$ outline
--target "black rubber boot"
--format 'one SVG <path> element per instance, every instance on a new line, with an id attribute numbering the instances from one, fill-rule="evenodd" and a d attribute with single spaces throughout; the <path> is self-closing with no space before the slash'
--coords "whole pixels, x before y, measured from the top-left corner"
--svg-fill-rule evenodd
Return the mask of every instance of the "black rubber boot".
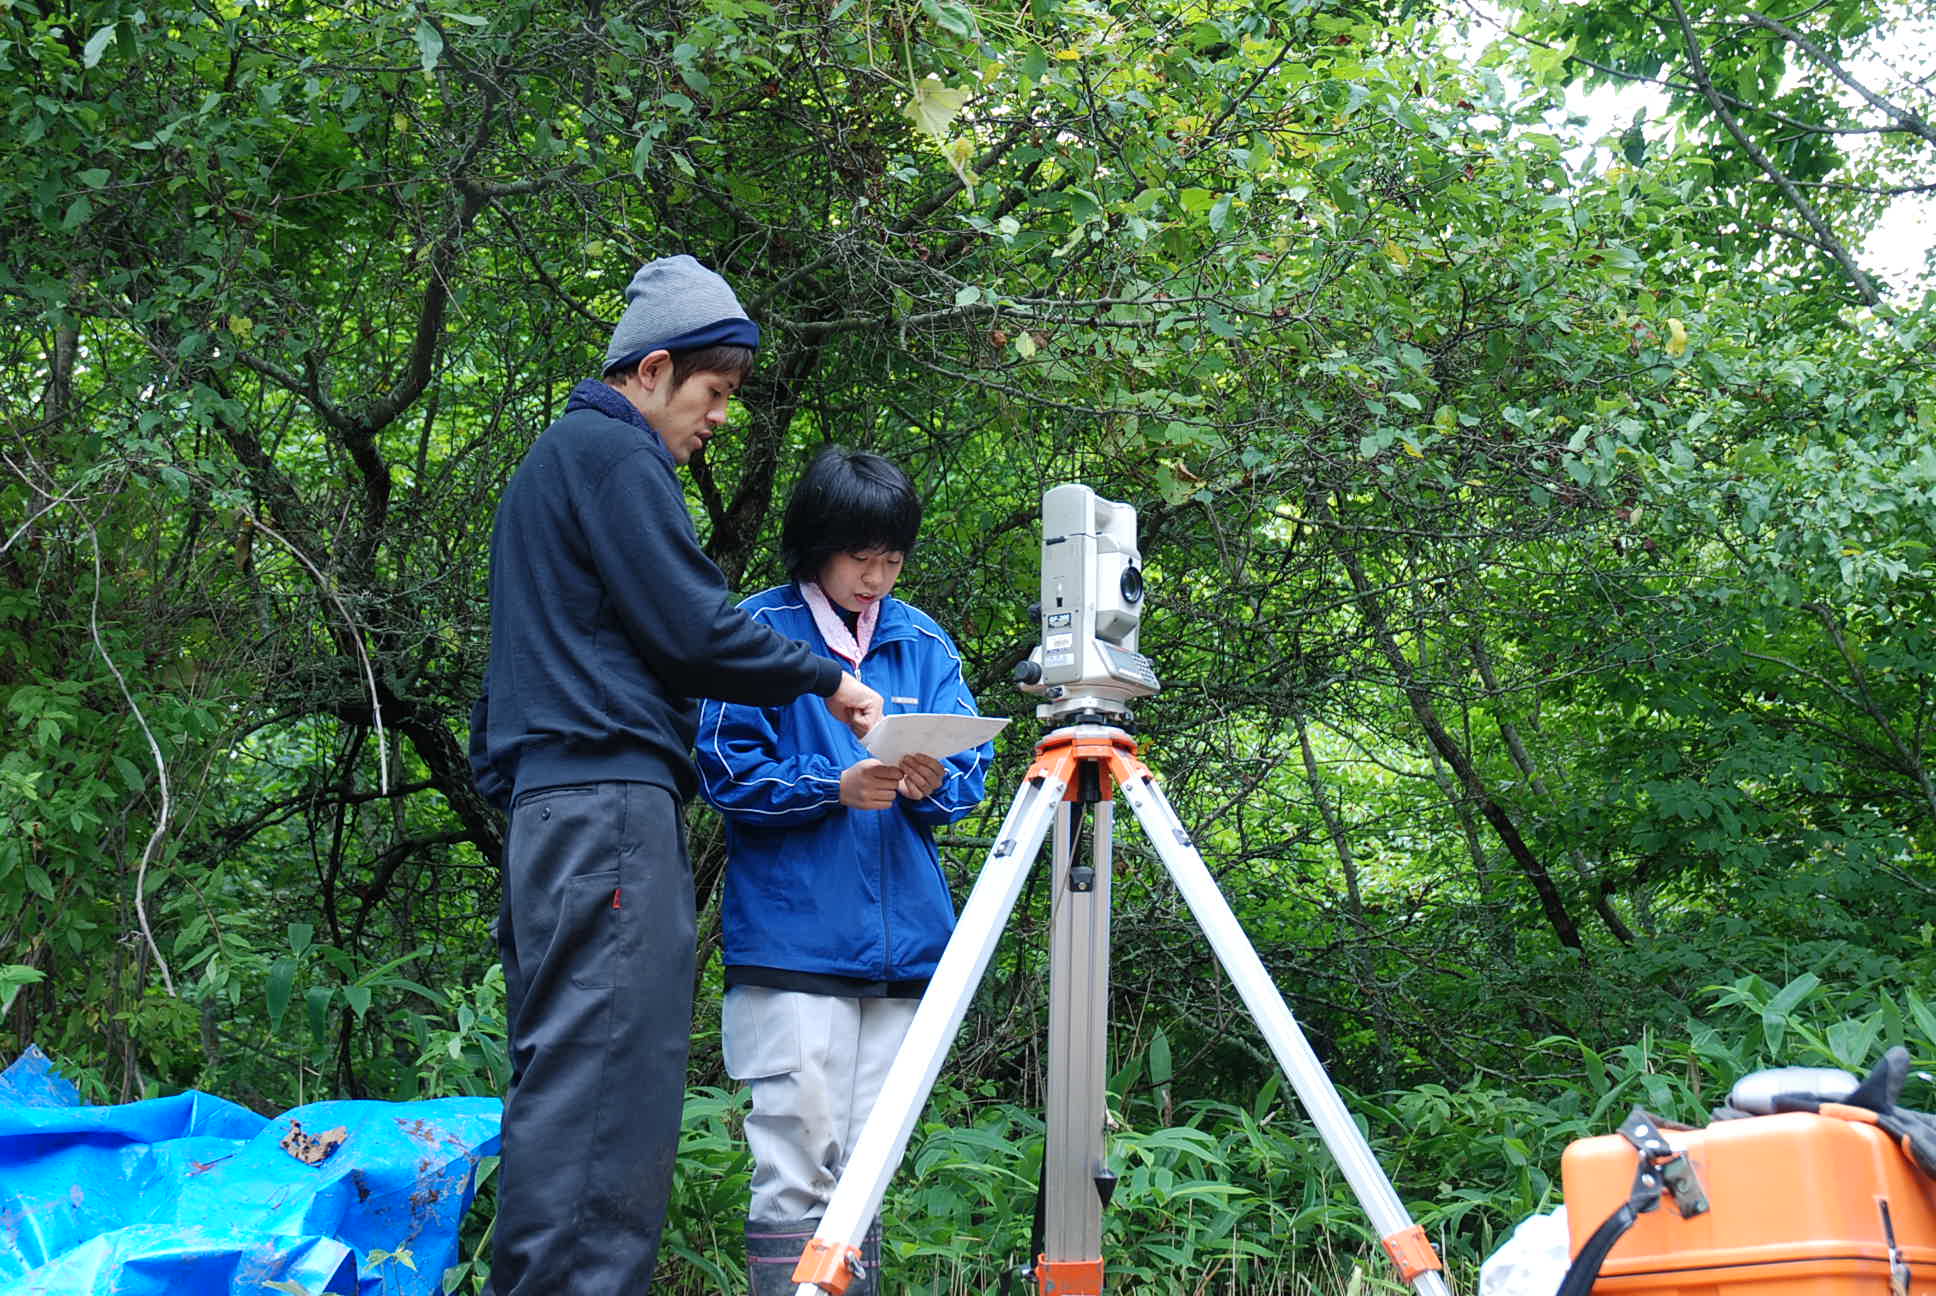
<path id="1" fill-rule="evenodd" d="M 750 1296 L 792 1296 L 798 1287 L 792 1277 L 795 1266 L 820 1224 L 819 1217 L 789 1221 L 748 1220 L 746 1227 L 746 1245 Z M 847 1287 L 845 1296 L 878 1296 L 882 1232 L 878 1217 L 870 1226 L 861 1243 L 863 1275 Z"/>
<path id="2" fill-rule="evenodd" d="M 748 1219 L 745 1234 L 750 1296 L 792 1296 L 798 1287 L 792 1277 L 795 1266 L 821 1221 L 817 1218 L 779 1221 Z"/>
<path id="3" fill-rule="evenodd" d="M 850 1285 L 845 1296 L 876 1296 L 880 1289 L 879 1269 L 881 1260 L 882 1234 L 881 1223 L 878 1216 L 871 1224 L 863 1239 L 861 1246 L 864 1269 L 864 1276 Z"/>

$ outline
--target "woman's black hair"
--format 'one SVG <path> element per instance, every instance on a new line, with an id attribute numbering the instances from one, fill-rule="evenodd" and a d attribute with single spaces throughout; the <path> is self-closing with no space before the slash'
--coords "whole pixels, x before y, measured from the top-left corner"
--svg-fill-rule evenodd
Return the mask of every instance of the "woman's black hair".
<path id="1" fill-rule="evenodd" d="M 800 581 L 816 581 L 828 560 L 838 554 L 880 549 L 904 554 L 912 549 L 921 520 L 922 504 L 905 472 L 880 455 L 830 445 L 817 453 L 790 494 L 780 537 L 780 556 L 790 577 Z"/>

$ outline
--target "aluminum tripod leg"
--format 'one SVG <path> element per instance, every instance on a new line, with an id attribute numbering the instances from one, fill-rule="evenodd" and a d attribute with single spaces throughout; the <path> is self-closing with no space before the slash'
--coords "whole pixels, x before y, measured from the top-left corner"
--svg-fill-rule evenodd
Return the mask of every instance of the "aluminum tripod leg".
<path id="1" fill-rule="evenodd" d="M 1080 891 L 1071 884 L 1075 814 L 1065 808 L 1056 840 L 1056 913 L 1052 941 L 1049 1141 L 1045 1151 L 1044 1254 L 1038 1258 L 1037 1277 L 1042 1293 L 1101 1293 L 1099 1181 L 1102 1160 L 1111 814 L 1106 794 L 1090 802 L 1091 781 L 1102 768 L 1136 815 L 1372 1223 L 1402 1277 L 1422 1296 L 1450 1296 L 1432 1246 L 1400 1201 L 1163 793 L 1138 759 L 1128 735 L 1110 725 L 1080 725 L 1058 731 L 1038 746 L 1038 759 L 1012 806 L 815 1236 L 795 1270 L 796 1296 L 845 1292 L 859 1257 L 858 1240 L 876 1212 L 1033 859 L 1072 779 L 1081 776 L 1084 803 L 1096 805 L 1093 890 Z"/>
<path id="2" fill-rule="evenodd" d="M 1110 896 L 1113 801 L 1094 800 L 1090 862 L 1086 867 L 1075 861 L 1073 840 L 1082 802 L 1066 802 L 1059 817 L 1055 843 L 1043 1181 L 1043 1249 L 1037 1260 L 1038 1274 L 1054 1275 L 1059 1291 L 1100 1291 L 1102 1225 L 1100 1187 L 1107 1170 L 1104 1164 Z"/>
<path id="3" fill-rule="evenodd" d="M 1423 1296 L 1449 1296 L 1434 1249 L 1404 1207 L 1231 910 L 1190 837 L 1154 779 L 1136 762 L 1119 772 L 1118 787 L 1132 809 L 1294 1087 L 1301 1102 L 1373 1224 L 1402 1276 Z"/>
<path id="4" fill-rule="evenodd" d="M 1067 781 L 1046 774 L 1028 779 L 1018 791 L 868 1117 L 816 1233 L 795 1271 L 796 1296 L 815 1296 L 817 1291 L 843 1292 L 850 1283 L 863 1234 L 874 1217 L 981 978 L 1067 787 Z"/>

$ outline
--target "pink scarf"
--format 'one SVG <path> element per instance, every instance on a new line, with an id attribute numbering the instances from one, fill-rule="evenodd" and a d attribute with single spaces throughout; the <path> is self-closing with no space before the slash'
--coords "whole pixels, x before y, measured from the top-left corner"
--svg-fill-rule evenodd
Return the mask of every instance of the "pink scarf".
<path id="1" fill-rule="evenodd" d="M 859 615 L 854 631 L 850 630 L 816 582 L 805 581 L 800 583 L 800 588 L 817 627 L 831 651 L 848 662 L 857 675 L 878 620 L 880 609 L 879 599 L 869 603 Z"/>

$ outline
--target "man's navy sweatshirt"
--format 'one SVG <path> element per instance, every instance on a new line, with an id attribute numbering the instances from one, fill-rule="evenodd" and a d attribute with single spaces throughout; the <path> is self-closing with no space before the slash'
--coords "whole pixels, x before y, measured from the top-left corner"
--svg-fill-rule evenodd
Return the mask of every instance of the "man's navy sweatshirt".
<path id="1" fill-rule="evenodd" d="M 839 665 L 759 624 L 737 608 L 717 567 L 701 549 L 670 454 L 660 437 L 622 395 L 601 382 L 586 381 L 573 388 L 565 414 L 540 435 L 507 486 L 496 514 L 491 546 L 491 649 L 484 691 L 472 714 L 471 761 L 479 792 L 502 809 L 527 789 L 609 781 L 637 781 L 661 785 L 687 800 L 697 786 L 690 754 L 699 696 L 757 706 L 780 706 L 809 691 L 826 697 L 838 689 Z"/>

